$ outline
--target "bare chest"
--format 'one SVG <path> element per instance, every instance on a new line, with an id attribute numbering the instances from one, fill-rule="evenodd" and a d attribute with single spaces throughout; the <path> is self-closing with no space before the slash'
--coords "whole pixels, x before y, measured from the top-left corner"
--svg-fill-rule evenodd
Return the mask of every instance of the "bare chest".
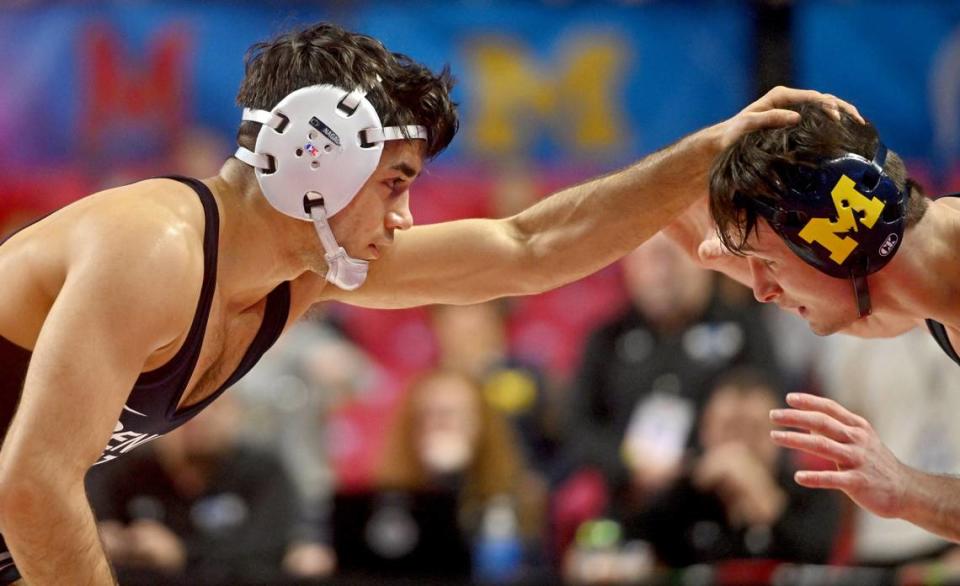
<path id="1" fill-rule="evenodd" d="M 265 299 L 241 312 L 227 312 L 215 298 L 212 306 L 204 338 L 196 365 L 178 406 L 182 408 L 199 403 L 217 391 L 235 371 L 252 343 L 262 323 L 266 305 Z"/>

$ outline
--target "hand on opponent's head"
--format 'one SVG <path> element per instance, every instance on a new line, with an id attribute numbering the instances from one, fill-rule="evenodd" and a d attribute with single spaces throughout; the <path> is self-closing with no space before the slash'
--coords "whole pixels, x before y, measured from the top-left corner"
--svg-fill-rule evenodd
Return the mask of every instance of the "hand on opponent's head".
<path id="1" fill-rule="evenodd" d="M 862 124 L 866 122 L 853 105 L 833 95 L 811 90 L 796 89 L 779 86 L 770 90 L 763 96 L 746 107 L 733 117 L 717 125 L 718 137 L 718 144 L 721 149 L 728 147 L 744 135 L 759 129 L 794 125 L 800 121 L 800 114 L 786 107 L 806 102 L 817 102 L 838 122 L 841 118 L 841 112 L 845 112 Z"/>

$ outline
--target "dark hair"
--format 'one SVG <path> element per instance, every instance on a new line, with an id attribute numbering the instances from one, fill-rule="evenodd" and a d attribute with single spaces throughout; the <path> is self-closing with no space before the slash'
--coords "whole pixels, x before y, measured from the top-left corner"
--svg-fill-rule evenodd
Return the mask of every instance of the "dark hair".
<path id="1" fill-rule="evenodd" d="M 419 124 L 428 129 L 427 158 L 435 157 L 450 143 L 458 128 L 457 110 L 449 95 L 454 83 L 448 65 L 437 75 L 403 54 L 389 52 L 381 42 L 369 36 L 353 33 L 333 24 L 322 23 L 303 29 L 283 34 L 269 41 L 254 44 L 245 56 L 245 75 L 236 98 L 238 105 L 268 111 L 287 95 L 300 88 L 320 84 L 331 84 L 346 89 L 361 87 L 368 90 L 367 97 L 376 110 L 384 126 Z M 256 122 L 243 122 L 238 132 L 237 143 L 252 150 L 261 126 Z"/>
<path id="2" fill-rule="evenodd" d="M 719 237 L 727 248 L 737 254 L 743 254 L 745 242 L 757 225 L 758 217 L 756 211 L 737 203 L 735 196 L 766 199 L 775 202 L 782 199 L 784 175 L 797 166 L 816 167 L 822 160 L 838 157 L 846 153 L 857 154 L 869 160 L 874 157 L 879 141 L 878 133 L 871 123 L 861 124 L 844 112 L 839 123 L 817 103 L 805 103 L 789 108 L 802 114 L 800 122 L 795 126 L 760 130 L 747 134 L 725 150 L 715 161 L 710 173 L 710 210 L 717 227 Z M 908 177 L 904 163 L 897 154 L 890 150 L 883 169 L 899 188 L 910 190 L 906 213 L 906 227 L 914 225 L 924 214 L 928 203 L 919 185 Z"/>
<path id="3" fill-rule="evenodd" d="M 738 365 L 724 371 L 714 379 L 712 386 L 713 392 L 723 388 L 732 388 L 741 393 L 750 392 L 757 390 L 770 395 L 777 399 L 782 399 L 784 394 L 781 390 L 780 386 L 770 373 L 751 365 Z"/>

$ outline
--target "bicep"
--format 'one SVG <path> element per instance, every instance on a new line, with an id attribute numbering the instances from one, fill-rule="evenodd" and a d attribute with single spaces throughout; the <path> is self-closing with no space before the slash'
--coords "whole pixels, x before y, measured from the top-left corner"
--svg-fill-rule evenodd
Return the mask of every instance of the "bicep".
<path id="1" fill-rule="evenodd" d="M 324 292 L 325 297 L 357 305 L 380 308 L 401 308 L 434 303 L 463 304 L 481 302 L 492 298 L 526 292 L 526 284 L 521 274 L 528 255 L 522 239 L 510 220 L 468 219 L 416 227 L 396 234 L 394 245 L 386 250 L 382 258 L 371 263 L 367 281 L 357 291 L 347 292 L 328 286 Z"/>
<path id="2" fill-rule="evenodd" d="M 184 314 L 179 305 L 165 302 L 175 289 L 185 284 L 169 272 L 151 266 L 149 270 L 115 266 L 110 260 L 101 259 L 73 270 L 68 274 L 44 322 L 33 350 L 18 408 L 0 451 L 0 464 L 7 472 L 28 470 L 45 478 L 81 478 L 88 467 L 94 462 L 109 439 L 127 396 L 151 352 L 169 341 L 171 332 L 180 330 Z"/>
<path id="3" fill-rule="evenodd" d="M 130 337 L 111 338 L 111 328 L 106 328 L 77 307 L 69 307 L 65 300 L 54 305 L 37 341 L 16 415 L 5 440 L 3 450 L 4 464 L 16 464 L 25 459 L 34 464 L 42 462 L 55 470 L 66 466 L 81 474 L 95 459 L 99 450 L 105 445 L 125 398 L 124 392 L 132 387 L 146 354 L 132 351 L 133 346 L 121 344 Z"/>

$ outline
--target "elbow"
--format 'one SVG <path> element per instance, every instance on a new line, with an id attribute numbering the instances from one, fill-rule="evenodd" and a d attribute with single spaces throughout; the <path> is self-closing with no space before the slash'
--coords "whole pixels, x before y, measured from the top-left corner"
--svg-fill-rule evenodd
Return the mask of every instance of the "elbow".
<path id="1" fill-rule="evenodd" d="M 49 511 L 54 500 L 64 498 L 68 485 L 59 486 L 42 476 L 22 471 L 7 471 L 0 478 L 0 534 L 7 535 L 16 534 L 18 528 L 28 524 L 35 524 Z M 83 490 L 82 478 L 77 485 Z"/>
<path id="2" fill-rule="evenodd" d="M 0 482 L 0 533 L 7 535 L 15 531 L 16 526 L 25 519 L 30 517 L 39 504 L 40 496 L 36 490 L 31 490 L 27 482 L 14 478 L 2 478 Z"/>

